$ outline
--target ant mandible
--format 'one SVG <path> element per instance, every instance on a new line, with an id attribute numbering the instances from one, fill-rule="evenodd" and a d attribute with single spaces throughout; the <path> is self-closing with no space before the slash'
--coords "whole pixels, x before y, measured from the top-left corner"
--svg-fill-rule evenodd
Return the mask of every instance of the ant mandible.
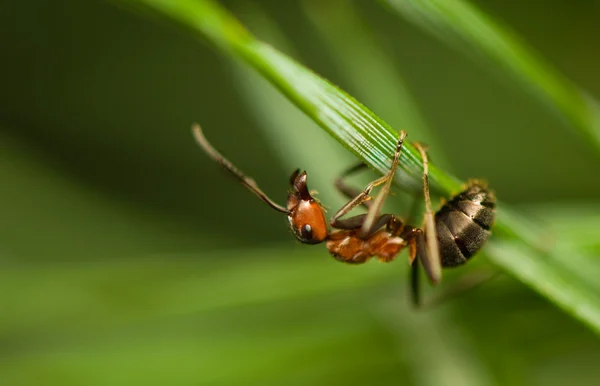
<path id="1" fill-rule="evenodd" d="M 421 155 L 423 163 L 423 190 L 425 206 L 424 229 L 405 224 L 400 218 L 391 214 L 380 214 L 385 198 L 389 195 L 395 171 L 398 166 L 406 132 L 400 131 L 391 166 L 385 175 L 373 181 L 360 191 L 346 185 L 343 178 L 367 166 L 362 163 L 348 169 L 335 182 L 336 188 L 350 200 L 338 210 L 329 223 L 336 230 L 329 232 L 322 205 L 311 196 L 307 186 L 307 173 L 298 169 L 293 172 L 290 179 L 291 187 L 285 208 L 274 202 L 260 189 L 254 180 L 241 172 L 209 143 L 198 124 L 194 124 L 192 130 L 196 141 L 207 154 L 240 181 L 243 185 L 276 211 L 287 214 L 289 225 L 296 238 L 303 244 L 318 244 L 324 242 L 332 256 L 339 261 L 351 264 L 361 264 L 374 257 L 383 262 L 390 262 L 408 245 L 411 270 L 412 303 L 417 307 L 421 305 L 419 278 L 419 267 L 421 263 L 431 284 L 436 285 L 441 280 L 442 268 L 455 267 L 465 263 L 480 250 L 491 234 L 490 230 L 495 218 L 495 195 L 482 182 L 471 180 L 463 191 L 448 201 L 434 214 L 429 193 L 427 153 L 419 143 L 413 143 Z M 346 214 L 359 205 L 367 207 L 367 213 L 343 219 Z M 382 185 L 374 199 L 370 194 L 373 188 Z"/>

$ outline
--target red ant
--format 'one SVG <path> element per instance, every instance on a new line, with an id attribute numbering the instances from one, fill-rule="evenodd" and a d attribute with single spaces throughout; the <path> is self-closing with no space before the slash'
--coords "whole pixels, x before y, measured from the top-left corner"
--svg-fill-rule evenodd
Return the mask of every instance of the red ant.
<path id="1" fill-rule="evenodd" d="M 385 199 L 389 194 L 395 171 L 398 166 L 406 132 L 400 131 L 391 167 L 385 175 L 373 181 L 360 191 L 346 185 L 343 178 L 367 166 L 361 163 L 347 170 L 335 183 L 338 190 L 350 199 L 333 217 L 329 223 L 336 231 L 329 231 L 322 206 L 311 195 L 308 189 L 306 172 L 294 171 L 290 179 L 291 187 L 285 208 L 274 202 L 260 189 L 252 178 L 246 176 L 218 152 L 207 140 L 198 124 L 194 124 L 192 130 L 197 142 L 206 153 L 239 180 L 247 188 L 276 211 L 287 214 L 290 227 L 297 239 L 304 244 L 318 244 L 325 241 L 330 254 L 339 261 L 351 264 L 361 264 L 374 257 L 383 262 L 391 262 L 404 248 L 409 247 L 409 259 L 412 269 L 412 299 L 416 307 L 420 305 L 419 267 L 421 263 L 431 284 L 435 285 L 441 280 L 442 268 L 460 266 L 480 250 L 491 234 L 490 230 L 495 218 L 495 194 L 479 181 L 470 181 L 463 191 L 444 204 L 438 212 L 433 213 L 429 191 L 427 154 L 419 143 L 413 144 L 419 151 L 423 161 L 423 191 L 425 204 L 424 229 L 406 224 L 393 214 L 379 214 Z M 343 219 L 346 214 L 359 205 L 366 206 L 367 213 Z M 373 188 L 382 185 L 378 194 L 373 198 L 370 194 Z"/>

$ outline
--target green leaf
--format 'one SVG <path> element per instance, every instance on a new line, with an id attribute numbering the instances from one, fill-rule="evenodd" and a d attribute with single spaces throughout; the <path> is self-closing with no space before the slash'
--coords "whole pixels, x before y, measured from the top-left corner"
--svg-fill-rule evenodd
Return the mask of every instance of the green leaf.
<path id="1" fill-rule="evenodd" d="M 459 48 L 471 56 L 477 57 L 473 53 L 482 53 L 515 77 L 520 82 L 540 101 L 558 111 L 596 151 L 600 150 L 600 106 L 596 100 L 561 74 L 532 50 L 514 33 L 466 1 L 460 0 L 380 0 L 385 4 L 422 28 L 448 44 Z"/>
<path id="2" fill-rule="evenodd" d="M 218 5 L 210 1 L 122 0 L 122 3 L 141 5 L 167 18 L 196 35 L 231 53 L 259 72 L 320 126 L 367 164 L 379 172 L 385 172 L 389 166 L 395 146 L 397 134 L 392 128 L 368 109 L 349 95 L 288 57 L 255 38 L 231 15 Z M 539 292 L 600 333 L 600 299 L 594 291 L 594 283 L 567 259 L 543 248 L 542 243 L 545 230 L 512 211 L 506 204 L 500 203 L 495 231 L 495 241 L 510 242 L 512 247 L 491 246 L 489 250 L 492 261 Z M 448 195 L 460 191 L 461 181 L 430 164 L 430 179 L 442 194 Z M 415 181 L 419 182 L 423 166 L 419 156 L 413 147 L 409 145 L 402 155 L 401 168 Z M 598 262 L 587 259 L 590 265 L 597 266 Z"/>

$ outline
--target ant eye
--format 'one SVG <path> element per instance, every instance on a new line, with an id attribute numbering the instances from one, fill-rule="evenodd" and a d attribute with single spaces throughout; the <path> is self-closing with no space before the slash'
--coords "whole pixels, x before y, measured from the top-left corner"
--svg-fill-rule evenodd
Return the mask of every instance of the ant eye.
<path id="1" fill-rule="evenodd" d="M 310 224 L 305 224 L 301 229 L 301 235 L 303 239 L 307 240 L 311 240 L 313 235 L 312 228 Z"/>

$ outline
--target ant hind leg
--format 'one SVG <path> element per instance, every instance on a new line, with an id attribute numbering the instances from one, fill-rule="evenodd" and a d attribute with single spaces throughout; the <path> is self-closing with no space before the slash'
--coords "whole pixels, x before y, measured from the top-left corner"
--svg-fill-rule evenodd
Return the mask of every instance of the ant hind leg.
<path id="1" fill-rule="evenodd" d="M 435 221 L 435 216 L 432 207 L 429 189 L 428 168 L 428 161 L 426 152 L 422 145 L 415 143 L 414 145 L 421 154 L 423 162 L 423 190 L 425 206 L 424 222 L 424 235 L 420 234 L 417 239 L 417 246 L 419 250 L 419 258 L 431 283 L 435 285 L 441 280 L 442 272 L 442 266 Z"/>

